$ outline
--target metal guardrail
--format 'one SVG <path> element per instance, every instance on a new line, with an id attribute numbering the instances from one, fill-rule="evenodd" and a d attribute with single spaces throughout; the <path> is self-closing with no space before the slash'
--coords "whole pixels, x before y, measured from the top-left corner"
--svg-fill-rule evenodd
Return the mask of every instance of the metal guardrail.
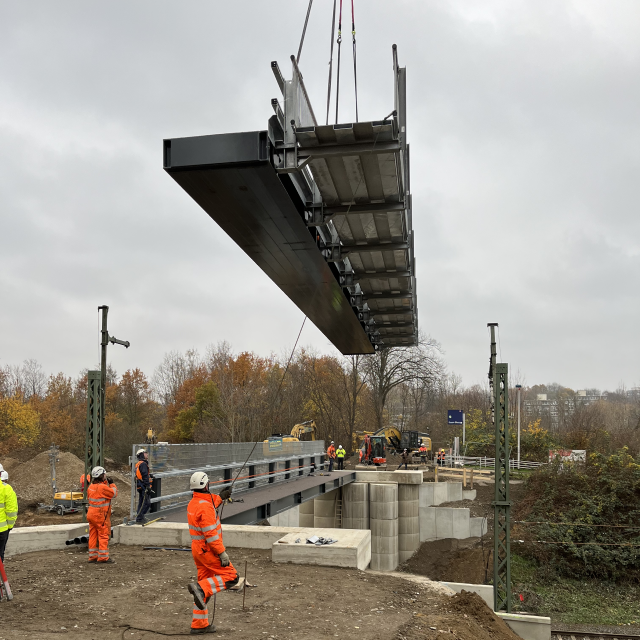
<path id="1" fill-rule="evenodd" d="M 462 456 L 453 457 L 447 456 L 448 459 L 445 462 L 445 467 L 476 466 L 482 468 L 495 469 L 495 458 L 484 457 Z M 510 459 L 509 464 L 510 469 L 536 469 L 547 464 L 538 462 L 527 461 L 521 460 L 518 464 L 518 460 Z"/>
<path id="2" fill-rule="evenodd" d="M 189 489 L 189 478 L 195 471 L 203 471 L 208 475 L 216 493 L 230 485 L 246 461 L 246 466 L 234 484 L 234 492 L 239 493 L 262 486 L 292 480 L 324 468 L 324 441 L 302 442 L 273 442 L 255 443 L 208 443 L 184 445 L 173 445 L 162 443 L 154 445 L 137 445 L 133 447 L 131 462 L 131 478 L 132 482 L 130 515 L 131 519 L 135 519 L 137 508 L 135 466 L 136 462 L 135 451 L 144 447 L 149 453 L 149 468 L 154 477 L 153 488 L 156 494 L 151 497 L 151 512 L 163 511 L 178 508 L 188 503 L 192 493 Z"/>

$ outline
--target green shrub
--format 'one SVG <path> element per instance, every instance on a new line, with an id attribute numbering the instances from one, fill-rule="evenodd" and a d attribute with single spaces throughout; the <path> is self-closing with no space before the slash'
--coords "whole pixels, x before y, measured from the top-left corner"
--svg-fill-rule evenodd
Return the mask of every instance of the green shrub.
<path id="1" fill-rule="evenodd" d="M 525 484 L 525 496 L 515 511 L 515 520 L 546 522 L 538 525 L 516 525 L 512 537 L 524 539 L 526 553 L 540 563 L 554 568 L 558 575 L 574 578 L 597 577 L 601 579 L 640 581 L 640 460 L 634 460 L 626 448 L 610 456 L 591 454 L 586 463 L 555 463 L 532 474 Z"/>

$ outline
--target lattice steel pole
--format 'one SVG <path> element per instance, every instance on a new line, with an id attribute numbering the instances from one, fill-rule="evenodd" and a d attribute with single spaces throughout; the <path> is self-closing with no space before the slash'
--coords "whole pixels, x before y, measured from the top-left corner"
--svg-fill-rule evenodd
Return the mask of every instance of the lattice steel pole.
<path id="1" fill-rule="evenodd" d="M 88 371 L 87 398 L 86 436 L 85 445 L 85 470 L 84 499 L 86 500 L 88 483 L 86 481 L 86 474 L 91 472 L 92 468 L 96 466 L 103 466 L 103 440 L 101 414 L 102 409 L 101 394 L 101 371 Z"/>
<path id="2" fill-rule="evenodd" d="M 491 360 L 490 371 L 495 429 L 495 481 L 494 514 L 494 610 L 511 612 L 510 536 L 509 452 L 508 399 L 508 363 L 496 363 L 495 322 L 488 325 L 491 331 Z"/>

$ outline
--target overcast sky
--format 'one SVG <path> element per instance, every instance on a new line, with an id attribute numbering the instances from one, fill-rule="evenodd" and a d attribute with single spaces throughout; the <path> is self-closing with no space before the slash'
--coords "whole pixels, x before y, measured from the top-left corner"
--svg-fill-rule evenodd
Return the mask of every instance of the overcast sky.
<path id="1" fill-rule="evenodd" d="M 119 373 L 138 366 L 151 375 L 164 353 L 228 340 L 234 349 L 279 354 L 293 345 L 304 315 L 162 169 L 162 138 L 263 129 L 271 113 L 270 99 L 280 94 L 269 67 L 274 59 L 290 77 L 289 54 L 296 53 L 307 7 L 307 0 L 161 1 L 0 1 L 0 366 L 36 357 L 47 371 L 73 374 L 98 362 L 98 304 L 110 304 L 110 332 L 133 343 L 129 350 L 112 347 L 110 359 Z M 393 108 L 391 45 L 397 43 L 401 66 L 406 66 L 420 328 L 441 342 L 449 370 L 461 375 L 466 385 L 485 380 L 488 358 L 487 322 L 500 322 L 501 356 L 531 384 L 556 381 L 574 388 L 640 385 L 640 3 L 636 0 L 446 0 L 355 0 L 360 120 L 381 119 Z M 322 114 L 326 100 L 332 0 L 315 0 L 300 64 L 315 110 Z M 349 15 L 344 30 L 341 121 L 353 121 Z M 336 353 L 323 335 L 308 322 L 300 342 L 327 353 Z"/>

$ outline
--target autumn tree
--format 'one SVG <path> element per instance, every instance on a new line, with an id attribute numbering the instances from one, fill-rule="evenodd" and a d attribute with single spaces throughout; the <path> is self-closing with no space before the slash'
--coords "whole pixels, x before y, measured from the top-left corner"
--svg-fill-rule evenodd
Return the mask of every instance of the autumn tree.
<path id="1" fill-rule="evenodd" d="M 24 402 L 24 397 L 17 394 L 11 397 L 0 399 L 0 452 L 4 455 L 20 447 L 31 447 L 36 444 L 40 433 L 40 415 L 29 404 Z"/>
<path id="2" fill-rule="evenodd" d="M 371 388 L 378 428 L 382 428 L 388 420 L 385 410 L 391 392 L 401 385 L 420 385 L 427 386 L 436 384 L 444 372 L 444 365 L 440 356 L 441 346 L 430 337 L 422 337 L 416 346 L 406 348 L 396 347 L 383 348 L 374 354 L 365 357 L 364 368 Z"/>

